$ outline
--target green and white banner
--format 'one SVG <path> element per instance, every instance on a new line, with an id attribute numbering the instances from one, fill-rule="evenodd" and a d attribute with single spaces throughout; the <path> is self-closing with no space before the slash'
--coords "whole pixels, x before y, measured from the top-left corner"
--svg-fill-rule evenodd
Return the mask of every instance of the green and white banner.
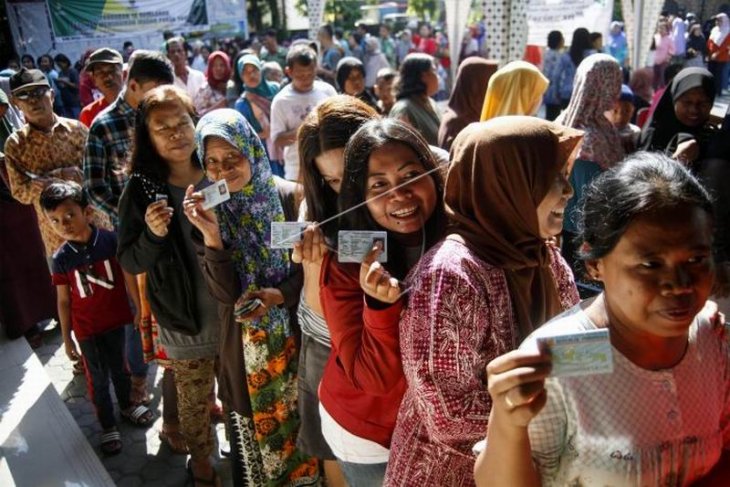
<path id="1" fill-rule="evenodd" d="M 205 0 L 46 0 L 55 37 L 59 40 L 67 40 L 94 37 L 120 36 L 170 30 L 177 33 L 195 30 L 206 30 L 208 26 L 208 15 Z"/>

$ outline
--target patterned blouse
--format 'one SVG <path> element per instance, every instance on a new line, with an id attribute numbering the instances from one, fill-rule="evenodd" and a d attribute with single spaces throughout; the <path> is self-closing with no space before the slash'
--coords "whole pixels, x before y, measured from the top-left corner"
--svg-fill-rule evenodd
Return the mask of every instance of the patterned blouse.
<path id="1" fill-rule="evenodd" d="M 475 457 L 471 447 L 485 436 L 491 404 L 486 382 L 486 366 L 489 361 L 517 347 L 520 341 L 504 270 L 486 263 L 460 242 L 447 239 L 438 244 L 423 257 L 412 274 L 408 308 L 400 320 L 400 344 L 404 371 L 408 385 L 398 415 L 385 482 L 386 486 L 474 486 L 473 472 Z M 579 300 L 572 273 L 556 248 L 551 245 L 552 269 L 564 310 L 571 307 Z"/>
<path id="2" fill-rule="evenodd" d="M 48 132 L 38 130 L 27 124 L 12 134 L 7 140 L 4 148 L 10 188 L 13 198 L 24 204 L 33 204 L 37 214 L 41 235 L 45 245 L 46 254 L 49 258 L 64 242 L 63 238 L 56 234 L 40 205 L 39 199 L 41 191 L 32 185 L 32 181 L 37 177 L 63 179 L 63 168 L 76 168 L 77 172 L 73 180 L 78 183 L 83 184 L 82 162 L 88 131 L 86 127 L 78 121 L 58 116 L 56 122 Z M 94 222 L 97 227 L 110 228 L 109 219 L 97 212 L 94 216 Z"/>
<path id="3" fill-rule="evenodd" d="M 678 486 L 691 484 L 710 471 L 717 462 L 724 448 L 730 447 L 730 357 L 727 344 L 718 335 L 706 319 L 698 318 L 690 329 L 689 344 L 683 359 L 670 369 L 652 371 L 638 367 L 614 348 L 614 373 L 581 377 L 550 378 L 546 382 L 548 404 L 530 424 L 529 431 L 533 460 L 540 470 L 544 486 L 578 485 L 585 486 Z M 536 331 L 521 347 L 536 348 L 535 337 L 595 329 L 595 325 L 578 306 Z"/>

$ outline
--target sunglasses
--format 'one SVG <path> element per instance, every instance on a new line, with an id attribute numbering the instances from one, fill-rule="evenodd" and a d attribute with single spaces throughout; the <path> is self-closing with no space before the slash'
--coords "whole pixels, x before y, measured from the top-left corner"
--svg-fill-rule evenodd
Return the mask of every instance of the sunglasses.
<path id="1" fill-rule="evenodd" d="M 50 88 L 46 87 L 40 87 L 33 90 L 26 91 L 21 93 L 14 94 L 13 96 L 17 99 L 23 101 L 27 101 L 31 99 L 40 99 L 48 92 Z"/>

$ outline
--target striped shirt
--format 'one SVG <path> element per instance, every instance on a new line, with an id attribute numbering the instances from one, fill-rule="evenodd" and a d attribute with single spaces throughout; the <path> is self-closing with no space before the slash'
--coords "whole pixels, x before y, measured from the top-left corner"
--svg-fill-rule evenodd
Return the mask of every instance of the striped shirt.
<path id="1" fill-rule="evenodd" d="M 330 334 L 325 319 L 311 309 L 302 293 L 300 297 L 299 304 L 297 312 L 298 322 L 303 333 L 323 345 L 330 347 Z"/>

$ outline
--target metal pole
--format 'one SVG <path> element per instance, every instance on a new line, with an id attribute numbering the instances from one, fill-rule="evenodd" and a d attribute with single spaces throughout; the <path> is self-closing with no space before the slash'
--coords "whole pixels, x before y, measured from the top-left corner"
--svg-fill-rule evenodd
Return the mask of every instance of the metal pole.
<path id="1" fill-rule="evenodd" d="M 632 63 L 634 70 L 642 68 L 643 59 L 640 59 L 642 50 L 641 47 L 641 37 L 643 18 L 643 0 L 634 0 L 634 27 L 633 25 L 634 35 L 633 56 Z"/>

